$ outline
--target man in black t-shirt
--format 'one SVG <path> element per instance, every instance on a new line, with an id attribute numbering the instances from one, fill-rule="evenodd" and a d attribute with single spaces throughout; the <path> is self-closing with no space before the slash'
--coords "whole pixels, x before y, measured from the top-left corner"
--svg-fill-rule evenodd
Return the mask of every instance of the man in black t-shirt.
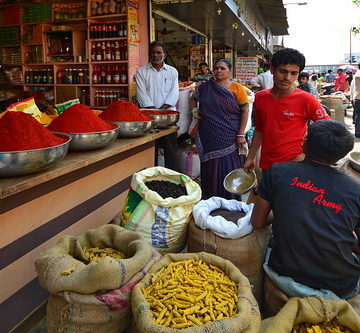
<path id="1" fill-rule="evenodd" d="M 358 294 L 360 290 L 360 256 L 360 185 L 347 176 L 339 172 L 331 166 L 353 149 L 354 142 L 353 137 L 345 126 L 333 120 L 328 119 L 318 121 L 309 126 L 308 133 L 303 149 L 306 156 L 305 160 L 301 162 L 292 162 L 275 164 L 268 170 L 264 172 L 259 191 L 260 195 L 255 205 L 252 217 L 252 223 L 255 228 L 263 227 L 266 223 L 266 216 L 273 210 L 274 218 L 272 225 L 274 240 L 274 244 L 269 261 L 270 266 L 278 275 L 292 277 L 295 281 L 315 289 L 322 289 L 331 290 L 341 298 L 349 298 Z"/>

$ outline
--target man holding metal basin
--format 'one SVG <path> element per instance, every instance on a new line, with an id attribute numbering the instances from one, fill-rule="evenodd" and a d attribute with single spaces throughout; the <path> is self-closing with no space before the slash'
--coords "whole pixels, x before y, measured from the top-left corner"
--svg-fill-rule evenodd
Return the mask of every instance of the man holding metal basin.
<path id="1" fill-rule="evenodd" d="M 165 46 L 162 42 L 154 41 L 150 43 L 149 48 L 150 62 L 144 66 L 138 68 L 135 77 L 137 88 L 136 94 L 138 102 L 141 108 L 169 110 L 176 111 L 176 107 L 175 106 L 179 98 L 178 77 L 178 71 L 173 67 L 165 64 L 166 52 Z M 165 165 L 166 167 L 174 170 L 178 170 L 177 155 L 177 137 L 176 132 L 168 135 L 160 139 L 160 143 L 164 144 Z"/>
<path id="2" fill-rule="evenodd" d="M 255 169 L 255 157 L 261 146 L 260 163 L 260 167 L 264 170 L 269 169 L 274 163 L 293 161 L 298 161 L 303 159 L 302 148 L 303 139 L 306 133 L 307 125 L 309 120 L 315 121 L 329 118 L 326 112 L 313 95 L 294 87 L 294 84 L 305 65 L 305 59 L 304 55 L 295 49 L 285 48 L 275 53 L 272 58 L 271 63 L 271 72 L 273 75 L 274 84 L 273 88 L 260 91 L 255 96 L 255 132 L 247 159 L 244 166 L 244 170 L 248 172 Z"/>
<path id="3" fill-rule="evenodd" d="M 327 119 L 310 124 L 303 148 L 305 161 L 279 163 L 266 170 L 263 174 L 251 220 L 254 229 L 266 226 L 268 213 L 272 210 L 274 217 L 272 224 L 274 243 L 269 257 L 264 266 L 266 273 L 276 285 L 290 297 L 302 297 L 311 294 L 324 297 L 322 293 L 333 299 L 349 299 L 360 293 L 360 184 L 351 178 L 332 167 L 338 160 L 344 157 L 353 149 L 354 140 L 352 135 L 342 123 Z"/>

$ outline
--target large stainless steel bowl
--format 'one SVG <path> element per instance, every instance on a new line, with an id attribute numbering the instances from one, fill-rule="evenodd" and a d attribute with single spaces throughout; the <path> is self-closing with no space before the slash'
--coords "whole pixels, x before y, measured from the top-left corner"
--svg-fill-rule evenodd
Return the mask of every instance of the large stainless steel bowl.
<path id="1" fill-rule="evenodd" d="M 160 129 L 165 129 L 177 123 L 179 119 L 179 113 L 173 114 L 166 114 L 166 112 L 169 112 L 169 110 L 155 109 L 152 111 L 159 111 L 164 113 L 165 114 L 145 114 L 148 116 L 152 118 L 154 118 L 154 127 Z M 139 110 L 143 112 L 146 111 L 150 111 L 153 109 L 141 109 Z M 172 111 L 170 112 L 174 112 L 176 111 Z"/>
<path id="2" fill-rule="evenodd" d="M 350 164 L 353 168 L 359 172 L 360 172 L 360 151 L 352 151 L 351 153 L 350 151 L 349 158 Z"/>
<path id="3" fill-rule="evenodd" d="M 224 187 L 228 192 L 236 194 L 243 194 L 251 190 L 256 184 L 256 175 L 254 171 L 252 171 L 248 173 L 244 171 L 244 169 L 240 168 L 242 169 L 236 169 L 229 173 L 225 178 L 223 184 Z"/>
<path id="4" fill-rule="evenodd" d="M 149 121 L 141 121 L 129 122 L 111 121 L 107 121 L 110 123 L 115 124 L 119 126 L 119 130 L 118 137 L 130 138 L 133 137 L 139 137 L 145 135 L 152 127 L 152 125 L 153 121 L 151 120 Z"/>
<path id="5" fill-rule="evenodd" d="M 80 133 L 69 133 L 51 132 L 57 134 L 64 134 L 69 135 L 72 139 L 69 146 L 69 151 L 86 151 L 98 149 L 106 146 L 113 142 L 118 136 L 119 128 L 116 124 L 116 128 L 110 130 L 98 132 Z"/>
<path id="6" fill-rule="evenodd" d="M 67 141 L 59 145 L 50 147 L 31 150 L 4 152 L 0 152 L 0 177 L 10 177 L 21 176 L 33 173 L 47 169 L 57 162 L 61 161 L 64 158 L 68 151 L 71 137 L 66 135 L 58 135 L 66 138 Z"/>

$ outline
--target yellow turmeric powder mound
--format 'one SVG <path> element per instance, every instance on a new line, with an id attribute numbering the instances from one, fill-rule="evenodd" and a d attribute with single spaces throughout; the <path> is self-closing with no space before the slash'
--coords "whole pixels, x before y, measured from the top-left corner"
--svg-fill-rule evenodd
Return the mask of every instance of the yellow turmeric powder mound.
<path id="1" fill-rule="evenodd" d="M 237 285 L 219 268 L 215 266 L 206 264 L 200 260 L 187 260 L 171 263 L 152 276 L 152 284 L 145 288 L 142 288 L 142 292 L 149 303 L 156 322 L 163 326 L 176 329 L 201 326 L 212 321 L 229 318 L 237 313 L 238 293 Z"/>
<path id="2" fill-rule="evenodd" d="M 331 322 L 329 323 L 323 323 L 315 324 L 307 323 L 303 323 L 295 325 L 291 333 L 354 333 L 351 329 L 343 327 L 343 326 Z"/>

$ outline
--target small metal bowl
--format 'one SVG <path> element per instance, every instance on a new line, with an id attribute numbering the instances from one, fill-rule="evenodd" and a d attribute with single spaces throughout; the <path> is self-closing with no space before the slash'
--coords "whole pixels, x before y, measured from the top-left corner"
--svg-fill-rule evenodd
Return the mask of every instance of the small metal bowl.
<path id="1" fill-rule="evenodd" d="M 64 137 L 68 140 L 60 145 L 50 147 L 31 150 L 18 151 L 4 152 L 0 152 L 0 177 L 11 177 L 22 176 L 44 170 L 50 167 L 57 162 L 61 161 L 64 158 L 68 151 L 71 140 L 71 137 L 67 135 L 59 135 L 58 136 Z"/>
<path id="2" fill-rule="evenodd" d="M 245 169 L 239 168 L 241 169 L 236 169 L 229 173 L 225 178 L 223 184 L 224 187 L 228 192 L 241 195 L 249 191 L 255 186 L 257 182 L 256 179 L 256 175 L 254 171 L 252 171 L 248 173 L 243 170 Z"/>
<path id="3" fill-rule="evenodd" d="M 129 138 L 135 137 L 139 137 L 145 135 L 152 127 L 153 120 L 149 120 L 151 121 L 142 121 L 128 122 L 112 121 L 108 121 L 108 123 L 114 124 L 119 126 L 119 130 L 118 137 Z"/>
<path id="4" fill-rule="evenodd" d="M 154 118 L 154 127 L 160 129 L 165 129 L 177 123 L 179 119 L 179 113 L 173 114 L 166 114 L 166 112 L 169 112 L 169 110 L 155 109 L 141 109 L 139 110 L 143 112 L 146 111 L 157 111 L 164 112 L 164 114 L 145 114 L 148 116 L 152 118 Z M 175 111 L 171 111 L 172 112 L 177 112 Z"/>
<path id="5" fill-rule="evenodd" d="M 349 158 L 350 164 L 353 168 L 359 172 L 360 172 L 360 151 L 352 151 L 351 153 L 350 151 Z"/>
<path id="6" fill-rule="evenodd" d="M 98 149 L 106 146 L 113 142 L 118 137 L 119 127 L 115 124 L 116 128 L 110 130 L 98 132 L 78 133 L 71 133 L 51 132 L 57 134 L 64 134 L 69 135 L 72 139 L 69 146 L 69 151 L 86 151 Z"/>

